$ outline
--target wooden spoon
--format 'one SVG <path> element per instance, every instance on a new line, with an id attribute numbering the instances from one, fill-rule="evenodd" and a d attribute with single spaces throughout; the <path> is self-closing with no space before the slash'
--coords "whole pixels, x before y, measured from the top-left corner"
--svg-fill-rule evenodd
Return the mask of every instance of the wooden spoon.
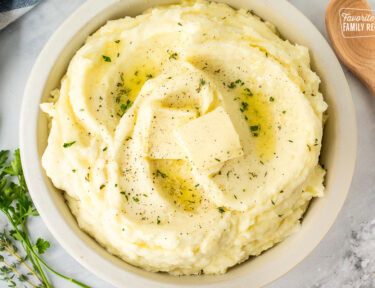
<path id="1" fill-rule="evenodd" d="M 369 14 L 373 15 L 372 11 L 358 10 L 359 9 L 364 9 L 369 10 L 371 9 L 366 0 L 331 0 L 325 12 L 325 22 L 328 33 L 334 48 L 337 54 L 345 65 L 365 84 L 375 97 L 375 31 L 353 32 L 342 32 L 342 26 L 343 20 L 342 13 L 347 12 L 353 15 Z M 352 9 L 339 10 L 343 8 L 356 8 Z M 369 22 L 375 25 L 375 21 Z M 367 36 L 365 37 L 357 37 L 359 36 Z M 353 37 L 351 38 L 343 38 L 346 37 Z M 359 23 L 366 23 L 361 21 Z"/>

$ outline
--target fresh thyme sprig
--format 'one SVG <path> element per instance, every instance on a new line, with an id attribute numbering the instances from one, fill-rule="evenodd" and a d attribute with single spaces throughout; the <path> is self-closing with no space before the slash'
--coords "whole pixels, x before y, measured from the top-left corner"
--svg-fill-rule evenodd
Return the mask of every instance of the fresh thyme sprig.
<path id="1" fill-rule="evenodd" d="M 6 253 L 10 257 L 17 261 L 12 264 L 8 263 L 4 256 L 0 254 L 0 263 L 4 264 L 0 269 L 0 274 L 3 278 L 1 279 L 7 281 L 10 286 L 14 284 L 9 283 L 8 279 L 11 273 L 12 280 L 15 276 L 20 282 L 26 282 L 32 287 L 44 287 L 40 285 L 43 283 L 40 278 L 27 263 L 27 259 L 19 255 L 18 248 L 13 242 L 7 235 L 7 231 L 0 232 L 0 252 Z M 32 281 L 29 276 L 33 276 L 32 277 L 41 284 L 38 286 L 32 283 Z M 19 266 L 23 266 L 24 270 L 26 270 L 29 272 L 27 274 L 23 273 Z"/>
<path id="2" fill-rule="evenodd" d="M 22 169 L 19 150 L 17 149 L 14 154 L 13 160 L 9 163 L 8 159 L 9 151 L 4 150 L 0 152 L 0 209 L 7 218 L 12 230 L 5 230 L 0 233 L 0 253 L 5 253 L 10 257 L 17 261 L 13 263 L 9 263 L 5 257 L 0 254 L 0 262 L 3 266 L 0 269 L 1 280 L 7 282 L 9 287 L 17 287 L 15 280 L 16 279 L 27 287 L 38 287 L 53 288 L 52 284 L 48 279 L 44 269 L 48 270 L 56 275 L 81 287 L 90 288 L 90 287 L 74 279 L 65 276 L 52 269 L 40 256 L 50 247 L 50 243 L 42 238 L 38 238 L 36 242 L 33 242 L 27 230 L 27 221 L 29 216 L 37 216 L 39 215 L 30 198 L 28 190 Z M 26 255 L 25 257 L 21 256 L 15 242 L 23 249 Z M 20 265 L 30 272 L 26 274 L 21 272 Z M 38 285 L 33 283 L 37 281 Z"/>

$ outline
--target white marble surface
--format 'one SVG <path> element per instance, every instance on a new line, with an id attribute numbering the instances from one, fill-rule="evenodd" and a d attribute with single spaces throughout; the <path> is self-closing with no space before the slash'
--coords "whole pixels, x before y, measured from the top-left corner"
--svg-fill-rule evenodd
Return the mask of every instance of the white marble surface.
<path id="1" fill-rule="evenodd" d="M 354 100 L 357 116 L 359 135 L 357 164 L 353 181 L 347 200 L 342 211 L 333 227 L 317 248 L 299 265 L 286 275 L 269 286 L 273 288 L 307 287 L 324 288 L 370 288 L 375 287 L 375 99 L 359 81 L 345 68 L 346 74 Z M 21 100 L 25 83 L 32 66 L 39 52 L 49 37 L 68 15 L 72 13 L 84 0 L 44 0 L 38 6 L 19 20 L 0 31 L 0 149 L 12 149 L 18 147 L 18 122 Z M 40 218 L 36 218 L 31 224 L 31 229 L 35 236 L 42 236 L 51 241 L 51 248 L 45 257 L 47 261 L 60 272 L 81 280 L 96 288 L 108 288 L 113 287 L 90 273 L 68 255 L 53 238 L 44 225 Z M 327 39 L 324 21 L 324 12 L 329 0 L 291 0 L 317 27 Z M 56 287 L 76 287 L 50 275 Z M 375 9 L 375 0 L 369 0 L 370 5 Z M 0 283 L 0 287 L 6 287 L 5 283 Z M 0 220 L 0 227 L 5 222 Z"/>

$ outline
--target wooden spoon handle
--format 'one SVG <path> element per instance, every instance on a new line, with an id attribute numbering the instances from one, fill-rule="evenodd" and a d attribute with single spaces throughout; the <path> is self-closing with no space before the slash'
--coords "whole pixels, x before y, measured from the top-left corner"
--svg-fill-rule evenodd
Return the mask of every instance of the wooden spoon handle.
<path id="1" fill-rule="evenodd" d="M 337 54 L 344 64 L 365 84 L 375 97 L 375 32 L 367 31 L 367 30 L 361 34 L 357 32 L 342 32 L 344 22 L 342 14 L 344 12 L 353 15 L 369 14 L 373 15 L 371 9 L 366 0 L 331 0 L 326 11 L 325 18 L 327 30 L 333 46 Z M 355 23 L 363 23 L 367 26 L 367 22 L 360 20 Z M 344 8 L 348 8 L 350 9 L 341 10 Z"/>

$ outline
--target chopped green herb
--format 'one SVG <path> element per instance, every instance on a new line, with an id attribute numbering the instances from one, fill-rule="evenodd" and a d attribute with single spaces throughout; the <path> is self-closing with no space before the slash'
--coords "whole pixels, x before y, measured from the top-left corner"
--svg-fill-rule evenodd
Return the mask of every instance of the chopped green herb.
<path id="1" fill-rule="evenodd" d="M 100 190 L 102 190 L 105 186 L 105 184 L 103 184 L 100 186 Z"/>
<path id="2" fill-rule="evenodd" d="M 114 42 L 118 44 L 119 42 L 120 44 L 120 40 L 115 40 Z"/>
<path id="3" fill-rule="evenodd" d="M 216 161 L 221 162 L 221 160 L 217 158 L 215 158 Z"/>
<path id="4" fill-rule="evenodd" d="M 157 168 L 156 175 L 157 176 L 161 176 L 162 178 L 166 178 L 167 176 L 168 175 L 162 172 L 158 169 Z"/>
<path id="5" fill-rule="evenodd" d="M 220 213 L 224 213 L 225 211 L 223 207 L 218 207 L 219 214 Z"/>
<path id="6" fill-rule="evenodd" d="M 201 78 L 199 82 L 199 85 L 197 89 L 196 90 L 199 94 L 203 85 L 204 86 L 206 84 L 205 80 Z"/>
<path id="7" fill-rule="evenodd" d="M 103 55 L 102 54 L 102 58 L 103 58 L 105 62 L 111 62 L 111 58 L 107 56 Z"/>
<path id="8" fill-rule="evenodd" d="M 249 97 L 253 96 L 253 95 L 252 91 L 248 88 L 246 88 L 244 89 L 245 95 L 245 96 L 249 96 Z"/>
<path id="9" fill-rule="evenodd" d="M 76 169 L 72 169 L 72 172 L 75 173 L 76 171 Z"/>
<path id="10" fill-rule="evenodd" d="M 148 74 L 147 73 L 146 78 L 150 79 L 154 77 L 153 76 L 152 74 Z"/>
<path id="11" fill-rule="evenodd" d="M 179 26 L 183 26 L 182 25 L 179 21 L 178 24 Z"/>
<path id="12" fill-rule="evenodd" d="M 280 214 L 277 216 L 281 218 L 283 215 L 284 214 Z"/>
<path id="13" fill-rule="evenodd" d="M 159 225 L 161 222 L 159 216 L 157 218 L 157 224 Z"/>
<path id="14" fill-rule="evenodd" d="M 63 147 L 66 148 L 70 147 L 76 143 L 76 141 L 71 141 L 73 142 L 68 142 L 63 144 Z"/>
<path id="15" fill-rule="evenodd" d="M 119 116 L 121 116 L 130 108 L 132 104 L 130 100 L 128 99 L 126 103 L 127 104 L 121 104 L 120 108 L 122 113 L 123 114 Z"/>
<path id="16" fill-rule="evenodd" d="M 243 86 L 245 84 L 241 79 L 237 79 L 235 82 L 235 84 L 240 84 L 240 86 Z"/>
<path id="17" fill-rule="evenodd" d="M 139 202 L 139 199 L 136 197 L 132 197 L 132 198 L 135 202 Z"/>
<path id="18" fill-rule="evenodd" d="M 250 126 L 250 130 L 254 132 L 254 131 L 258 131 L 259 130 L 259 126 L 257 125 L 253 125 L 255 126 Z"/>
<path id="19" fill-rule="evenodd" d="M 272 199 L 271 201 L 272 205 L 275 205 L 275 203 Z"/>
<path id="20" fill-rule="evenodd" d="M 241 102 L 241 106 L 240 111 L 243 112 L 247 110 L 248 108 L 248 103 L 244 102 Z"/>
<path id="21" fill-rule="evenodd" d="M 232 89 L 235 88 L 236 88 L 236 86 L 235 82 L 231 82 L 231 83 L 227 85 L 227 87 Z"/>
<path id="22" fill-rule="evenodd" d="M 128 202 L 128 197 L 124 191 L 121 191 L 120 194 L 124 195 L 124 196 Z"/>
<path id="23" fill-rule="evenodd" d="M 270 97 L 269 100 L 270 102 L 274 102 L 275 99 L 272 97 Z"/>
<path id="24" fill-rule="evenodd" d="M 107 150 L 107 147 L 104 147 L 102 151 L 103 151 L 103 152 Z"/>
<path id="25" fill-rule="evenodd" d="M 169 59 L 175 59 L 176 60 L 178 55 L 175 51 L 174 53 L 170 54 Z"/>

